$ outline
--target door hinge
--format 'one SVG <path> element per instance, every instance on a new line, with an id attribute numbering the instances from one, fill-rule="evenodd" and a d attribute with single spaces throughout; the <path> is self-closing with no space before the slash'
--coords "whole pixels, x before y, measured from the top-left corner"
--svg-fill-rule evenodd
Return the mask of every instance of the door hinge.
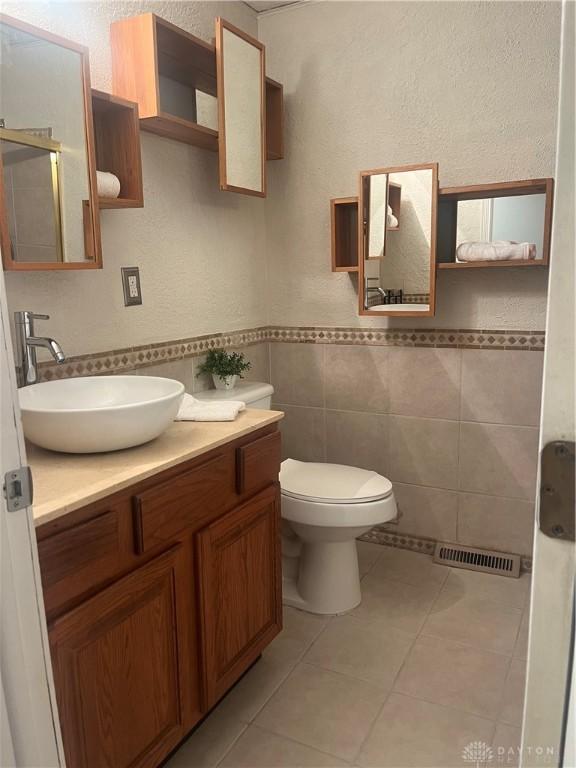
<path id="1" fill-rule="evenodd" d="M 7 508 L 9 512 L 16 511 L 27 507 L 31 505 L 33 500 L 33 485 L 32 474 L 29 466 L 23 466 L 16 470 L 12 470 L 5 474 L 3 491 L 7 502 Z"/>
<path id="2" fill-rule="evenodd" d="M 541 458 L 541 474 L 539 528 L 546 536 L 571 541 L 575 541 L 575 441 L 554 441 L 549 443 L 543 448 Z"/>

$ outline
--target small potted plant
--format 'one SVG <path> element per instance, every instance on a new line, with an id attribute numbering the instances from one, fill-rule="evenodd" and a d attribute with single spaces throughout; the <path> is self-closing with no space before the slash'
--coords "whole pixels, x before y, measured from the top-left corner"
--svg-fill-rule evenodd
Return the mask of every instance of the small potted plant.
<path id="1" fill-rule="evenodd" d="M 211 375 L 216 389 L 227 390 L 233 389 L 237 382 L 238 378 L 243 378 L 243 373 L 251 368 L 251 363 L 245 360 L 244 354 L 235 352 L 229 353 L 224 350 L 210 350 L 205 360 L 201 365 L 197 375 L 206 373 Z"/>

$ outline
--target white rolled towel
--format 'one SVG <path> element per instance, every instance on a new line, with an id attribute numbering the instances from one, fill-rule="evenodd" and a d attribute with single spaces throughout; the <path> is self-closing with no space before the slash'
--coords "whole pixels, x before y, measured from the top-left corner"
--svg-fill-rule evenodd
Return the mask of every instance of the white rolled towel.
<path id="1" fill-rule="evenodd" d="M 120 181 L 117 176 L 109 172 L 97 171 L 97 186 L 98 196 L 104 198 L 118 198 L 121 188 Z"/>
<path id="2" fill-rule="evenodd" d="M 244 401 L 224 400 L 201 401 L 188 394 L 184 394 L 179 410 L 174 421 L 205 421 L 209 422 L 226 421 L 231 421 L 235 420 L 239 412 L 245 410 L 245 405 Z"/>
<path id="3" fill-rule="evenodd" d="M 398 218 L 391 213 L 388 213 L 387 218 L 387 227 L 390 228 L 395 229 L 393 228 L 398 228 Z"/>
<path id="4" fill-rule="evenodd" d="M 469 262 L 476 261 L 527 260 L 534 260 L 536 257 L 537 249 L 535 244 L 526 242 L 521 243 L 510 241 L 499 240 L 490 242 L 478 242 L 470 241 L 461 243 L 456 250 L 456 260 Z"/>

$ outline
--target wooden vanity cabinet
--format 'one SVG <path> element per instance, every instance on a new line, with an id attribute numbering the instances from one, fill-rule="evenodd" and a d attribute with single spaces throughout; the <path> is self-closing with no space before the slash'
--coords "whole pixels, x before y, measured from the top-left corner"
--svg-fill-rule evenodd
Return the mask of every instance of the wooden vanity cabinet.
<path id="1" fill-rule="evenodd" d="M 274 424 L 204 455 L 159 474 L 98 503 L 40 527 L 37 534 L 55 684 L 67 764 L 79 768 L 106 766 L 113 768 L 151 768 L 158 766 L 258 657 L 281 628 L 280 507 L 278 476 L 280 465 L 280 434 Z"/>
<path id="2" fill-rule="evenodd" d="M 199 533 L 197 538 L 198 552 L 197 562 L 200 597 L 204 683 L 208 707 L 213 706 L 258 656 L 281 629 L 282 609 L 280 561 L 276 554 L 278 538 L 279 504 L 276 488 L 269 488 L 232 513 L 223 517 Z"/>

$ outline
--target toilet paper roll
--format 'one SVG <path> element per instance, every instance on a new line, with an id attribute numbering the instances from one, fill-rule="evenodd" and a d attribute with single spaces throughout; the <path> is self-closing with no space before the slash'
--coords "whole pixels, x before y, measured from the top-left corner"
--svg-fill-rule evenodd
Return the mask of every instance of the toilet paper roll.
<path id="1" fill-rule="evenodd" d="M 99 197 L 108 198 L 117 198 L 120 193 L 120 182 L 117 176 L 109 172 L 97 171 L 97 189 Z"/>

